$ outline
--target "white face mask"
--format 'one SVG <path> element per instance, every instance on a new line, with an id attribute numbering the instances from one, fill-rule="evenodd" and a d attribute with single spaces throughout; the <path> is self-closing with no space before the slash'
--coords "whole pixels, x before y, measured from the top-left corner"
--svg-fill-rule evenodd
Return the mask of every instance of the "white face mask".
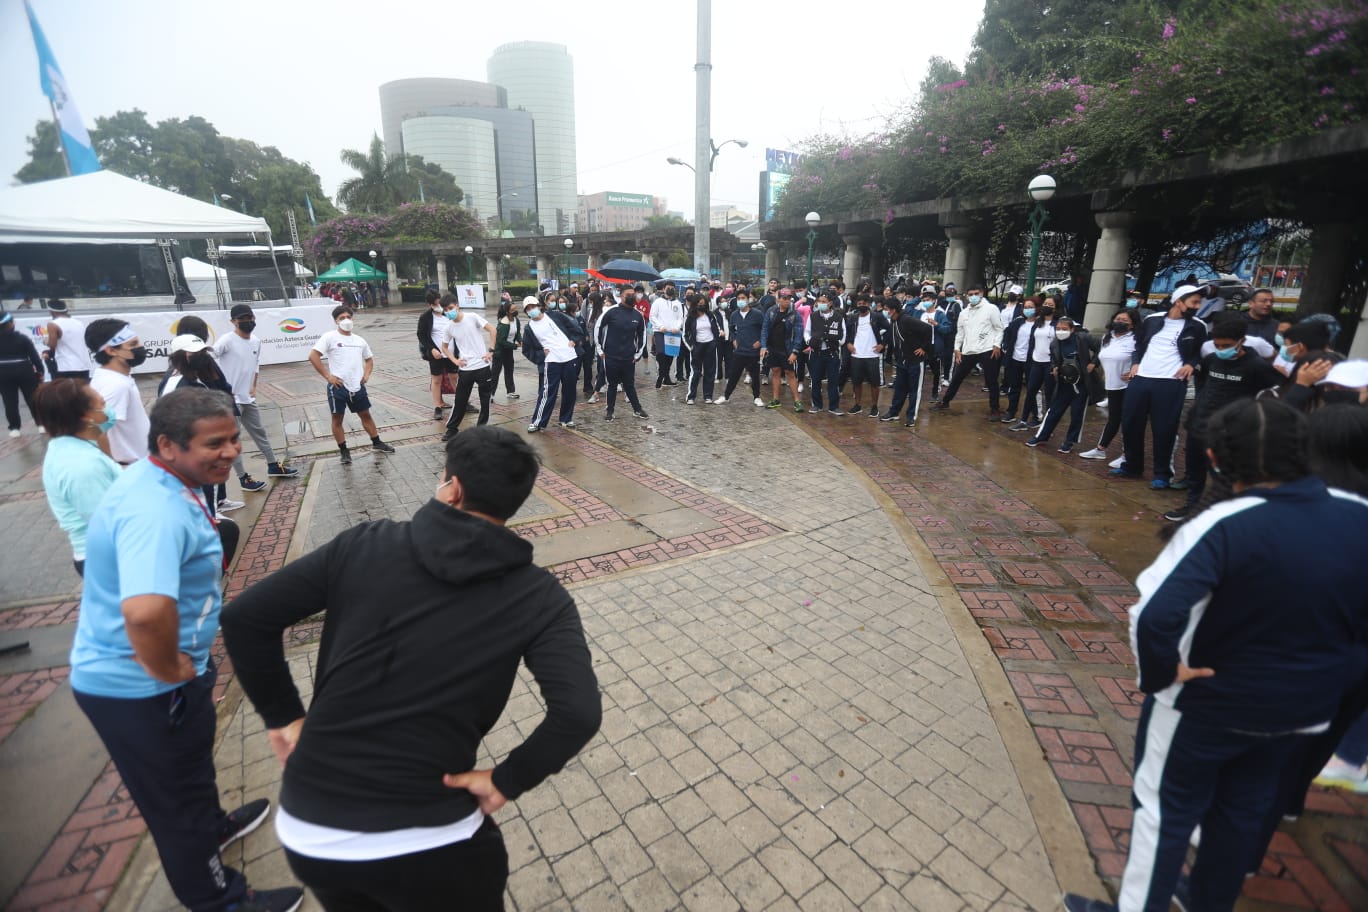
<path id="1" fill-rule="evenodd" d="M 352 319 L 348 318 L 337 320 L 338 329 L 344 332 L 349 332 L 352 330 L 354 323 Z"/>
<path id="2" fill-rule="evenodd" d="M 1062 330 L 1056 330 L 1055 334 L 1057 339 L 1061 341 L 1067 340 L 1072 334 L 1071 330 Z"/>

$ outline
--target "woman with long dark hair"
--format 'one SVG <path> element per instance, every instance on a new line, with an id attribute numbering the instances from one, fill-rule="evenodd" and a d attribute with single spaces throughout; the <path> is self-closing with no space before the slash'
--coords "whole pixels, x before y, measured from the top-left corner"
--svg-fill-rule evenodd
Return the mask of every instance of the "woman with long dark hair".
<path id="1" fill-rule="evenodd" d="M 1033 321 L 1022 327 L 1020 332 L 1030 332 L 1030 341 L 1027 351 L 1027 365 L 1024 395 L 1024 400 L 1021 404 L 1021 419 L 1009 429 L 1013 431 L 1031 430 L 1040 423 L 1040 411 L 1037 397 L 1041 392 L 1046 403 L 1054 396 L 1054 380 L 1051 370 L 1050 347 L 1055 337 L 1055 315 L 1061 310 L 1057 298 L 1048 295 L 1043 301 Z"/>
<path id="2" fill-rule="evenodd" d="M 518 318 L 519 305 L 510 299 L 506 299 L 500 302 L 496 317 L 496 340 L 495 351 L 492 358 L 492 377 L 496 386 L 502 371 L 505 392 L 505 398 L 510 401 L 519 399 L 519 395 L 515 390 L 513 371 L 514 352 L 521 348 L 521 324 Z"/>
<path id="3" fill-rule="evenodd" d="M 87 383 L 76 379 L 62 378 L 38 386 L 33 397 L 37 418 L 51 435 L 42 466 L 43 487 L 49 507 L 69 539 L 75 571 L 83 577 L 87 526 L 103 495 L 119 476 L 121 468 L 109 455 L 105 433 L 116 421 L 100 393 Z"/>
<path id="4" fill-rule="evenodd" d="M 1135 311 L 1132 307 L 1117 311 L 1102 339 L 1099 357 L 1102 367 L 1107 398 L 1107 420 L 1096 447 L 1079 454 L 1082 459 L 1106 459 L 1108 446 L 1120 429 L 1129 373 L 1135 348 Z"/>

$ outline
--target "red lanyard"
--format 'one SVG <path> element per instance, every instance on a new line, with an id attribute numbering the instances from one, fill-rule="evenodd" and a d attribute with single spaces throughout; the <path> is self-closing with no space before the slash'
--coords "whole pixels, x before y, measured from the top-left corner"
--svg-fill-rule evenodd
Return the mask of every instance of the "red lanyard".
<path id="1" fill-rule="evenodd" d="M 180 480 L 190 491 L 195 502 L 215 530 L 218 528 L 218 523 L 214 516 L 209 512 L 205 503 L 196 490 L 172 469 L 166 465 L 156 456 L 149 456 L 150 462 Z"/>

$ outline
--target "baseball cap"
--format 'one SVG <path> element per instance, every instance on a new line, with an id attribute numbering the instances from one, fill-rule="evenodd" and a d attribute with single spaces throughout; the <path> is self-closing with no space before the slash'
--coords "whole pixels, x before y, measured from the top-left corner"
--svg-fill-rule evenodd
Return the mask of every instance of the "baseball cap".
<path id="1" fill-rule="evenodd" d="M 1332 367 L 1325 378 L 1317 382 L 1317 385 L 1332 384 L 1347 388 L 1358 389 L 1368 386 L 1368 360 L 1356 359 L 1340 362 Z"/>
<path id="2" fill-rule="evenodd" d="M 245 317 L 253 317 L 254 313 L 250 305 L 240 303 L 234 305 L 230 311 L 230 319 L 234 320 Z"/>
<path id="3" fill-rule="evenodd" d="M 779 297 L 793 297 L 794 293 L 792 289 L 785 287 L 781 287 L 777 293 Z"/>
<path id="4" fill-rule="evenodd" d="M 197 353 L 203 351 L 207 346 L 205 342 L 197 336 L 190 334 L 182 334 L 175 337 L 172 341 L 170 348 L 170 353 L 174 354 L 178 352 Z"/>
<path id="5" fill-rule="evenodd" d="M 537 306 L 539 303 L 539 299 L 533 295 L 528 295 L 523 299 L 522 303 L 524 307 Z"/>
<path id="6" fill-rule="evenodd" d="M 1201 289 L 1195 286 L 1186 284 L 1180 286 L 1173 291 L 1171 296 L 1171 300 L 1176 302 L 1185 297 L 1195 294 L 1201 293 Z"/>
<path id="7" fill-rule="evenodd" d="M 54 298 L 48 301 L 47 309 L 51 312 L 58 313 L 64 313 L 68 312 L 68 306 L 63 300 Z"/>
<path id="8" fill-rule="evenodd" d="M 1010 286 L 1008 290 L 1009 294 L 1014 294 L 1019 295 L 1023 294 L 1024 289 L 1020 284 L 1015 284 Z"/>

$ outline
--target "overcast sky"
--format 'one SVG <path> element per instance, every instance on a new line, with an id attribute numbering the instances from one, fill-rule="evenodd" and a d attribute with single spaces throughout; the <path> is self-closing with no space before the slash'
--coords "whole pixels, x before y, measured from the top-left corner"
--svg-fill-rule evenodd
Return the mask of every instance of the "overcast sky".
<path id="1" fill-rule="evenodd" d="M 361 3 L 356 0 L 222 0 L 210 4 L 183 0 L 30 0 L 85 121 L 123 109 L 142 108 L 152 121 L 200 114 L 227 135 L 278 147 L 284 155 L 312 164 L 329 195 L 350 172 L 337 158 L 340 148 L 363 149 L 380 126 L 378 85 L 393 79 L 429 76 L 486 80 L 486 60 L 496 45 L 533 39 L 565 44 L 574 58 L 579 192 L 617 191 L 665 196 L 671 208 L 692 216 L 692 174 L 665 162 L 668 156 L 694 160 L 696 9 L 692 2 L 577 0 L 516 0 L 506 5 L 403 0 Z M 844 0 L 838 3 L 713 0 L 712 137 L 746 139 L 748 148 L 726 147 L 714 170 L 711 201 L 755 213 L 765 148 L 789 149 L 814 132 L 873 133 L 920 84 L 930 52 L 962 61 L 982 12 L 982 4 L 919 0 Z M 50 117 L 21 0 L 0 0 L 0 80 L 6 99 L 0 115 L 0 178 L 7 182 L 23 163 L 35 120 Z"/>

